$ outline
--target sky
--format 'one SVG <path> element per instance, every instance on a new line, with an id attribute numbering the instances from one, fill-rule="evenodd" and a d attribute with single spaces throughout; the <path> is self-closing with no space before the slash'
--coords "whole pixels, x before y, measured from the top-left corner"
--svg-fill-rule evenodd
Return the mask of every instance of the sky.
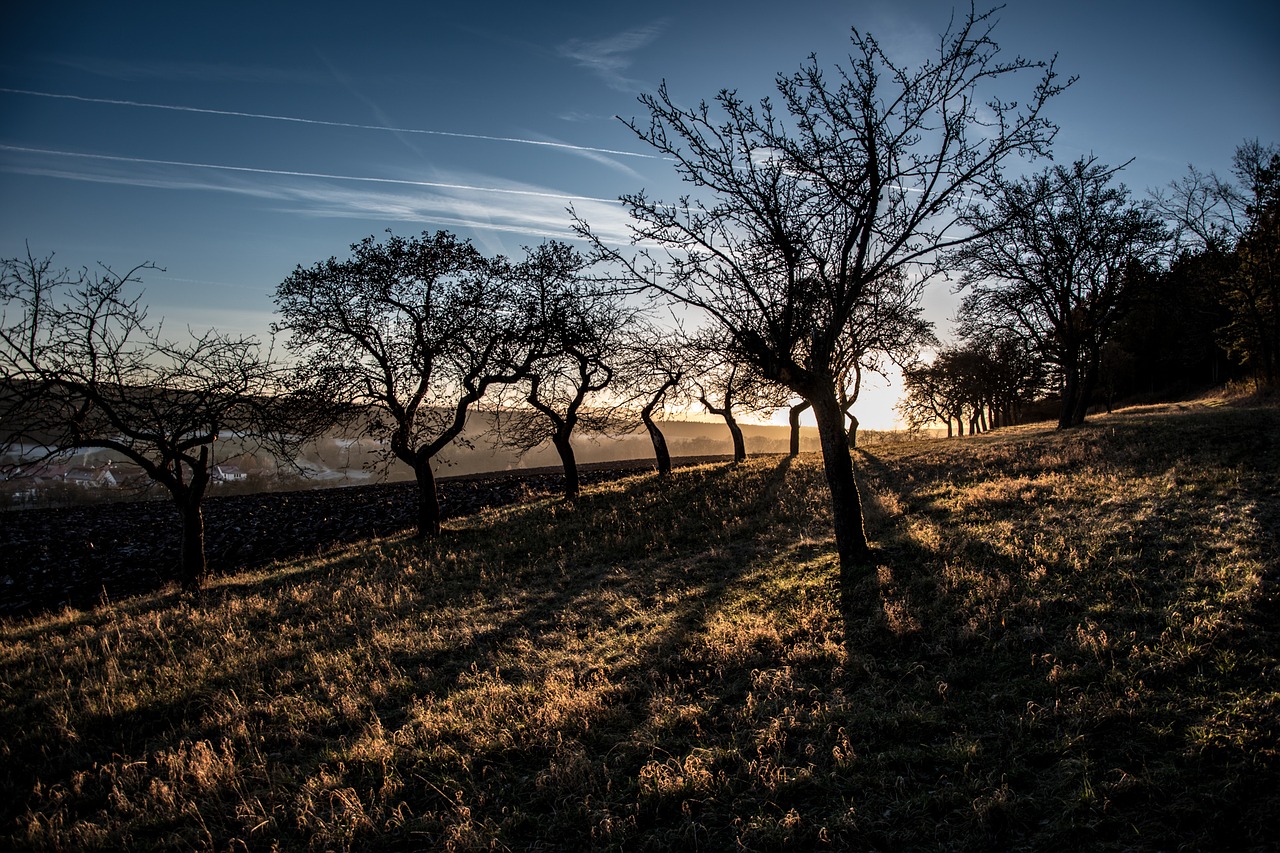
<path id="1" fill-rule="evenodd" d="M 75 268 L 103 264 L 121 272 L 147 260 L 164 269 L 144 274 L 145 302 L 164 325 L 266 336 L 273 317 L 272 291 L 296 267 L 347 254 L 349 245 L 370 234 L 452 230 L 488 253 L 514 256 L 548 238 L 570 239 L 569 204 L 607 238 L 623 241 L 626 221 L 617 196 L 642 189 L 671 200 L 683 191 L 672 169 L 618 120 L 645 115 L 636 97 L 665 81 L 677 102 L 692 104 L 728 87 L 753 100 L 772 93 L 775 74 L 796 70 L 812 52 L 826 68 L 848 57 L 850 27 L 874 34 L 894 58 L 913 66 L 928 57 L 956 7 L 942 0 L 825 0 L 614 3 L 558 2 L 174 3 L 20 2 L 9 7 L 0 37 L 0 256 L 55 254 L 56 263 Z M 1195 167 L 1227 174 L 1235 147 L 1246 138 L 1280 143 L 1280 3 L 1008 0 L 993 35 L 1005 54 L 1056 61 L 1059 72 L 1080 80 L 1051 103 L 1046 114 L 1060 126 L 1054 159 L 1065 162 L 1090 153 L 1109 165 L 1130 161 L 1121 177 L 1138 198 Z M 893 428 L 896 386 L 873 381 L 857 409 L 864 427 Z M 944 281 L 926 290 L 925 311 L 945 339 L 957 299 Z"/>

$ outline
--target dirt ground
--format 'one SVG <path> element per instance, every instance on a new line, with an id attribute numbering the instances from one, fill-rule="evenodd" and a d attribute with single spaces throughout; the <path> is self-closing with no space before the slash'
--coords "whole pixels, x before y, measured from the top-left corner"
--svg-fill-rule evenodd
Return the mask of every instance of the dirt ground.
<path id="1" fill-rule="evenodd" d="M 71 606 L 81 608 L 161 588 L 170 583 L 178 562 L 180 532 L 176 512 L 167 501 L 149 501 L 0 512 L 0 616 L 19 616 Z M 414 482 L 395 483 L 210 498 L 205 499 L 206 551 L 211 574 L 224 574 L 277 560 L 318 553 L 353 541 L 396 533 L 414 526 L 416 497 Z M 558 491 L 563 481 L 558 468 L 439 479 L 438 491 L 445 518 L 456 517 Z M 650 460 L 579 466 L 584 485 L 654 469 Z M 717 460 L 687 458 L 677 465 Z"/>

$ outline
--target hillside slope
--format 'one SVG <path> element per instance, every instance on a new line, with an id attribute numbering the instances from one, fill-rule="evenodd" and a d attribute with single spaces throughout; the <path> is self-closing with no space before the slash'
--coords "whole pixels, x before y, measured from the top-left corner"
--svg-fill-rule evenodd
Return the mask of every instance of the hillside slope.
<path id="1" fill-rule="evenodd" d="M 838 614 L 826 500 L 816 457 L 688 468 L 664 485 L 648 474 L 593 488 L 572 506 L 551 499 L 456 520 L 438 543 L 389 538 L 325 558 L 223 579 L 200 602 L 159 595 L 0 627 L 0 832 L 17 848 L 248 849 L 778 849 L 1156 849 L 1267 848 L 1280 830 L 1280 661 L 1276 577 L 1280 553 L 1280 412 L 1272 408 L 1203 408 L 1126 411 L 1064 434 L 1032 426 L 972 439 L 878 447 L 858 455 L 877 558 L 858 589 L 858 612 Z"/>

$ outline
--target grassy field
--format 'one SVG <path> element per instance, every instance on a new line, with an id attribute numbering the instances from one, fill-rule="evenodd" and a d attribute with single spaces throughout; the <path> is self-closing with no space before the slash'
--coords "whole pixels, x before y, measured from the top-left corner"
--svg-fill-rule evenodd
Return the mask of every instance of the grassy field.
<path id="1" fill-rule="evenodd" d="M 1140 850 L 1273 849 L 1280 834 L 1280 541 L 1280 409 L 1199 405 L 1122 411 L 1065 434 L 1030 426 L 976 438 L 876 446 L 857 455 L 877 558 L 858 588 L 859 611 L 840 618 L 821 466 L 813 456 L 679 470 L 668 485 L 647 474 L 589 490 L 572 506 L 549 499 L 453 522 L 437 544 L 397 537 L 219 582 L 198 602 L 167 594 L 0 626 L 0 845 L 26 849 L 945 849 Z"/>

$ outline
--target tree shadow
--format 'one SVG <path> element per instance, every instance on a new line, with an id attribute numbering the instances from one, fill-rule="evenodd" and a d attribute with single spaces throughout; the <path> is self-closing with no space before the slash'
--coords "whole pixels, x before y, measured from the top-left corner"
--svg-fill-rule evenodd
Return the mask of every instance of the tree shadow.
<path id="1" fill-rule="evenodd" d="M 570 505 L 551 499 L 495 512 L 474 525 L 461 521 L 434 543 L 398 537 L 330 556 L 305 569 L 221 581 L 186 607 L 196 615 L 227 612 L 228 631 L 260 633 L 265 637 L 311 631 L 308 648 L 322 656 L 344 653 L 367 641 L 383 623 L 414 619 L 421 612 L 484 599 L 493 591 L 503 606 L 481 629 L 460 634 L 463 642 L 396 649 L 387 654 L 387 666 L 408 676 L 384 692 L 360 715 L 338 714 L 309 719 L 308 731 L 289 734 L 266 728 L 275 739 L 257 741 L 257 750 L 290 755 L 293 771 L 303 780 L 327 762 L 322 745 L 358 736 L 373 713 L 390 730 L 406 723 L 409 705 L 457 694 L 469 674 L 491 670 L 526 648 L 550 642 L 572 622 L 588 630 L 613 618 L 603 602 L 612 593 L 622 594 L 639 607 L 668 607 L 666 627 L 650 652 L 655 655 L 672 654 L 745 567 L 755 546 L 738 538 L 769 506 L 769 489 L 784 476 L 789 463 L 781 463 L 754 481 L 725 464 L 676 473 L 674 482 L 644 475 L 619 484 L 621 495 L 585 493 Z M 74 724 L 90 741 L 59 756 L 43 753 L 48 744 L 28 743 L 41 754 L 25 755 L 22 742 L 10 743 L 20 772 L 10 780 L 18 790 L 31 791 L 37 777 L 45 790 L 64 790 L 82 769 L 85 750 L 101 755 L 142 756 L 180 741 L 218 741 L 225 736 L 223 707 L 266 690 L 320 698 L 325 693 L 297 644 L 269 642 L 232 669 L 214 667 L 199 680 L 156 693 L 149 702 L 81 714 Z M 426 575 L 416 589 L 417 596 L 378 611 L 354 612 L 355 624 L 323 626 L 318 633 L 305 607 L 292 608 L 287 600 L 300 590 L 312 596 L 354 594 L 408 568 Z M 181 603 L 179 593 L 112 604 L 72 620 L 65 629 L 82 636 L 109 636 L 114 619 L 136 620 Z M 485 530 L 495 522 L 525 529 L 529 538 L 488 545 L 492 562 L 461 567 L 446 555 L 484 546 Z M 689 566 L 689 555 L 707 549 L 722 552 L 713 573 Z M 171 631 L 172 653 L 182 659 L 201 638 Z M 645 519 L 643 508 L 697 508 L 697 512 L 667 512 L 660 527 Z M 538 676 L 534 662 L 527 673 L 501 672 L 514 683 Z M 424 571 L 434 560 L 452 574 L 446 580 Z M 727 506 L 735 507 L 736 518 L 727 522 L 718 514 Z M 31 803 L 15 802 L 8 817 L 15 818 Z M 726 487 L 742 493 L 732 501 L 722 500 Z M 634 513 L 618 512 L 619 507 L 642 506 Z M 499 757 L 476 755 L 479 763 Z"/>
<path id="2" fill-rule="evenodd" d="M 586 492 L 572 501 L 551 501 L 557 524 L 563 524 L 566 512 L 583 524 L 586 546 L 564 552 L 555 530 L 543 546 L 517 550 L 508 556 L 504 568 L 517 573 L 522 560 L 540 561 L 556 551 L 550 571 L 542 571 L 538 592 L 511 609 L 491 627 L 470 636 L 465 645 L 396 656 L 395 665 L 431 671 L 436 695 L 452 691 L 463 673 L 486 669 L 516 640 L 535 644 L 562 629 L 567 621 L 584 625 L 608 623 L 615 616 L 602 607 L 608 593 L 626 591 L 642 602 L 653 606 L 663 594 L 680 588 L 684 599 L 672 605 L 672 623 L 657 645 L 673 649 L 748 566 L 753 545 L 739 540 L 742 530 L 750 526 L 752 516 L 768 512 L 769 496 L 786 475 L 790 460 L 783 460 L 769 470 L 756 497 L 748 501 L 740 517 L 727 525 L 711 513 L 718 505 L 716 497 L 735 475 L 734 465 L 718 465 L 703 473 L 694 487 L 655 477 L 638 478 L 627 489 L 627 503 L 651 505 L 663 502 L 665 494 L 679 489 L 682 504 L 701 505 L 708 513 L 688 513 L 669 519 L 672 524 L 659 531 L 640 518 L 630 520 L 625 554 L 655 552 L 655 557 L 619 563 L 615 542 L 595 547 L 588 543 L 600 532 L 593 529 L 602 504 L 614 502 Z M 720 561 L 726 570 L 689 587 L 691 568 L 684 563 L 691 550 L 723 549 L 727 558 Z M 464 549 L 481 534 L 474 530 L 457 533 L 457 545 Z M 487 581 L 476 579 L 470 590 L 479 591 Z"/>
<path id="3" fill-rule="evenodd" d="M 365 647 L 387 625 L 402 624 L 410 637 L 383 657 L 399 677 L 377 693 L 364 691 L 356 712 L 311 718 L 295 742 L 278 737 L 260 749 L 284 754 L 293 789 L 325 773 L 373 806 L 388 779 L 417 821 L 382 827 L 388 837 L 438 840 L 462 804 L 485 838 L 514 847 L 545 839 L 544 827 L 504 809 L 545 816 L 562 846 L 625 845 L 643 838 L 677 844 L 730 845 L 741 840 L 743 815 L 780 820 L 835 794 L 814 784 L 848 785 L 836 799 L 880 804 L 851 838 L 863 846 L 928 844 L 927 826 L 973 822 L 993 847 L 1015 847 L 1028 838 L 1065 840 L 1072 829 L 1097 842 L 1126 819 L 1145 829 L 1143 810 L 1167 817 L 1170 789 L 1148 770 L 1172 754 L 1210 778 L 1225 778 L 1222 762 L 1251 760 L 1237 751 L 1208 757 L 1187 753 L 1189 729 L 1205 725 L 1210 691 L 1241 689 L 1250 667 L 1212 678 L 1213 652 L 1160 666 L 1121 654 L 1113 622 L 1153 634 L 1164 626 L 1138 618 L 1187 608 L 1186 587 L 1158 583 L 1127 599 L 1120 572 L 1108 584 L 1065 564 L 1031 565 L 1026 556 L 926 493 L 939 482 L 977 482 L 984 474 L 953 461 L 907 461 L 862 450 L 857 461 L 876 550 L 837 650 L 791 654 L 793 638 L 777 634 L 775 602 L 803 594 L 836 601 L 834 584 L 769 588 L 760 572 L 780 564 L 811 565 L 811 575 L 834 573 L 821 496 L 795 493 L 822 480 L 783 457 L 776 465 L 710 466 L 664 481 L 650 475 L 618 483 L 610 494 L 586 493 L 571 505 L 548 499 L 456 524 L 438 543 L 392 538 L 290 576 L 236 579 L 197 607 L 217 610 L 259 597 L 269 605 L 295 594 L 367 597 L 369 587 L 399 587 L 371 606 L 324 609 L 345 620 L 316 626 L 314 609 L 280 607 L 243 628 L 315 635 L 307 645 L 266 649 L 238 672 L 213 672 L 184 695 L 79 721 L 98 732 L 39 778 L 65 790 L 87 755 L 137 755 L 178 742 L 227 736 L 209 705 L 288 676 L 284 691 L 323 702 L 322 679 L 296 649 L 332 656 Z M 1141 438 L 1122 423 L 1107 423 L 1049 450 L 1007 455 L 1017 474 L 1078 464 L 1107 429 L 1122 446 Z M 1243 499 L 1256 495 L 1258 527 L 1276 522 L 1275 444 L 1263 444 L 1257 473 L 1242 478 Z M 1173 544 L 1157 519 L 1146 519 L 1102 544 L 1158 551 Z M 374 725 L 401 746 L 391 765 L 346 754 Z M 496 682 L 513 698 L 515 711 L 494 722 L 468 706 Z M 1275 658 L 1275 620 L 1264 597 L 1250 606 L 1262 658 Z M 875 816 L 928 785 L 915 801 L 916 833 Z M 1182 452 L 1163 447 L 1155 461 L 1112 459 L 1115 471 L 1162 471 Z M 1126 698 L 1125 690 L 1163 690 L 1166 686 L 1205 692 L 1145 705 Z M 420 729 L 422 708 L 458 707 L 446 734 Z M 580 694 L 584 703 L 565 718 L 543 719 L 543 703 L 570 706 Z M 476 626 L 450 626 L 437 613 L 479 613 Z M 481 550 L 486 560 L 460 565 L 449 554 Z M 301 826 L 279 827 L 281 836 L 315 843 Z M 838 749 L 862 753 L 864 771 L 837 756 Z M 1079 790 L 1093 783 L 1108 800 L 1080 800 Z M 488 741 L 465 726 L 501 728 Z M 713 649 L 710 638 L 730 631 L 734 641 Z M 14 752 L 20 763 L 47 760 L 33 753 Z M 93 621 L 100 634 L 111 627 L 106 613 Z"/>
<path id="4" fill-rule="evenodd" d="M 1142 418 L 1101 420 L 1047 445 L 1010 448 L 994 479 L 1025 484 L 1047 477 L 1046 491 L 991 488 L 983 461 L 949 466 L 945 459 L 888 461 L 864 450 L 858 458 L 871 495 L 880 490 L 874 571 L 861 591 L 873 612 L 851 620 L 851 654 L 915 662 L 936 678 L 949 697 L 985 692 L 1018 728 L 988 735 L 986 749 L 1020 757 L 1000 771 L 1014 789 L 1040 791 L 1045 803 L 1075 801 L 1088 838 L 1102 839 L 1128 821 L 1152 838 L 1174 839 L 1185 830 L 1167 804 L 1192 775 L 1236 791 L 1211 807 L 1219 813 L 1194 831 L 1213 833 L 1270 809 L 1266 770 L 1253 763 L 1248 745 L 1223 743 L 1210 751 L 1200 744 L 1206 733 L 1224 725 L 1222 696 L 1237 696 L 1242 716 L 1254 713 L 1249 695 L 1267 681 L 1266 662 L 1280 658 L 1280 639 L 1274 609 L 1276 541 L 1278 494 L 1274 440 L 1280 417 L 1192 419 L 1174 440 Z M 1253 521 L 1235 527 L 1254 531 L 1232 541 L 1233 556 L 1271 567 L 1247 603 L 1218 597 L 1212 531 L 1232 522 L 1222 512 L 1230 505 L 1247 507 Z M 1158 512 L 1130 512 L 1125 482 L 1143 486 L 1155 478 L 1175 489 L 1199 490 L 1179 523 Z M 1101 510 L 1092 491 L 1072 489 L 1072 477 L 1079 471 L 1116 485 L 1115 507 Z M 1027 804 L 1008 829 L 1023 834 L 1063 819 Z M 1206 499 L 1203 484 L 1219 482 L 1212 469 L 1241 470 L 1238 485 L 1226 494 Z M 1213 445 L 1224 429 L 1247 429 L 1248 440 Z M 1165 501 L 1174 512 L 1185 511 L 1173 496 L 1143 499 Z M 957 718 L 950 724 L 964 731 L 978 720 Z M 1073 530 L 1071 519 L 1090 519 L 1090 528 Z M 1196 769 L 1171 766 L 1179 754 Z M 1210 518 L 1213 500 L 1223 500 L 1215 520 Z M 1237 720 L 1230 728 L 1247 733 L 1251 726 Z M 938 488 L 952 496 L 950 503 L 937 501 Z M 1088 767 L 1101 769 L 1091 784 Z M 1199 483 L 1200 465 L 1211 468 Z"/>

